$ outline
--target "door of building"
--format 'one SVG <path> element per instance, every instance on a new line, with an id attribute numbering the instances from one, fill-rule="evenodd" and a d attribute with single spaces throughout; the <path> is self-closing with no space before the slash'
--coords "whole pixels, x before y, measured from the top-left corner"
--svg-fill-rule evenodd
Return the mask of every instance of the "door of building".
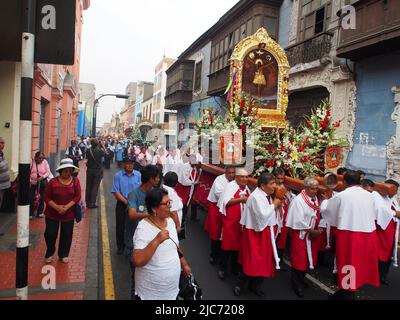
<path id="1" fill-rule="evenodd" d="M 328 90 L 324 87 L 321 86 L 316 88 L 294 92 L 289 95 L 289 102 L 286 117 L 292 127 L 298 127 L 305 120 L 304 117 L 311 115 L 311 110 L 320 105 L 322 100 L 329 99 L 330 95 Z"/>
<path id="2" fill-rule="evenodd" d="M 41 100 L 40 107 L 40 127 L 39 146 L 39 150 L 42 152 L 44 152 L 45 148 L 45 123 L 46 107 L 48 103 L 47 101 L 43 100 Z"/>

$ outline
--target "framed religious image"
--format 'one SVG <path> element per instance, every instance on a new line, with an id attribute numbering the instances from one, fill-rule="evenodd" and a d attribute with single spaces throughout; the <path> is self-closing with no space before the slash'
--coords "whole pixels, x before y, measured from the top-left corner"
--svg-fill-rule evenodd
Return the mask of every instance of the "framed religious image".
<path id="1" fill-rule="evenodd" d="M 252 96 L 258 104 L 257 107 L 262 109 L 277 110 L 278 75 L 278 64 L 274 56 L 261 47 L 251 51 L 246 56 L 243 63 L 242 84 L 242 91 L 246 94 Z"/>
<path id="2" fill-rule="evenodd" d="M 339 167 L 341 163 L 342 157 L 342 150 L 340 146 L 330 146 L 326 148 L 325 156 L 325 160 L 326 166 L 328 169 L 334 169 Z"/>
<path id="3" fill-rule="evenodd" d="M 255 105 L 258 109 L 258 117 L 261 121 L 263 128 L 285 128 L 287 124 L 286 117 L 286 113 L 288 105 L 289 81 L 289 71 L 290 67 L 284 49 L 280 47 L 278 43 L 269 36 L 266 29 L 260 28 L 255 34 L 244 39 L 237 44 L 233 52 L 230 60 L 231 64 L 230 72 L 231 82 L 231 102 L 238 99 L 242 96 L 248 96 L 254 99 Z"/>
<path id="4" fill-rule="evenodd" d="M 228 165 L 237 165 L 242 164 L 242 148 L 243 150 L 242 134 L 240 130 L 232 132 L 222 132 L 220 139 L 220 153 L 221 163 Z"/>

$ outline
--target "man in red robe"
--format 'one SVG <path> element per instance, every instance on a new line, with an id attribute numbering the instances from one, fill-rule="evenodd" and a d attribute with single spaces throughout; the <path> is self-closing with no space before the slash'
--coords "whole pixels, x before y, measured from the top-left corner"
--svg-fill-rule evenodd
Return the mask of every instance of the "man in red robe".
<path id="1" fill-rule="evenodd" d="M 229 260 L 231 263 L 231 270 L 234 274 L 238 274 L 240 268 L 238 262 L 238 253 L 240 249 L 241 243 L 242 226 L 240 224 L 241 215 L 244 210 L 245 204 L 251 192 L 247 185 L 249 178 L 248 172 L 245 169 L 239 168 L 236 171 L 236 175 L 235 180 L 227 184 L 226 189 L 218 201 L 218 205 L 220 212 L 223 216 L 222 223 L 221 250 L 218 274 L 218 276 L 221 280 L 224 279 Z"/>
<path id="2" fill-rule="evenodd" d="M 338 285 L 340 290 L 334 294 L 333 299 L 354 299 L 356 290 L 361 287 L 367 284 L 379 287 L 378 256 L 378 242 L 375 221 L 377 216 L 375 208 L 373 195 L 360 187 L 360 176 L 356 171 L 348 170 L 344 178 L 346 189 L 329 199 L 327 205 L 322 206 L 322 216 L 328 224 L 336 228 L 335 236 L 336 238 L 336 261 L 338 272 Z"/>
<path id="3" fill-rule="evenodd" d="M 281 207 L 277 211 L 277 226 L 278 226 L 276 234 L 276 244 L 280 260 L 282 261 L 283 257 L 286 247 L 289 229 L 286 225 L 287 215 L 289 209 L 290 203 L 294 198 L 295 196 L 291 191 L 287 191 L 286 196 L 283 202 Z M 276 179 L 275 179 L 277 187 L 284 187 L 284 183 L 286 174 L 282 168 L 277 168 L 274 173 Z M 281 266 L 281 271 L 288 271 L 285 267 Z"/>
<path id="4" fill-rule="evenodd" d="M 321 218 L 320 213 L 320 204 L 317 196 L 319 183 L 316 179 L 308 177 L 304 180 L 305 189 L 299 195 L 294 198 L 289 208 L 286 224 L 290 229 L 290 258 L 292 266 L 292 275 L 291 280 L 292 286 L 296 294 L 300 297 L 304 296 L 303 290 L 308 286 L 305 282 L 305 277 L 308 269 L 314 269 L 317 262 L 317 258 L 319 247 L 319 243 L 318 239 L 322 232 L 322 228 L 319 228 Z"/>
<path id="5" fill-rule="evenodd" d="M 375 207 L 377 211 L 377 226 L 378 246 L 379 268 L 380 282 L 383 284 L 388 285 L 387 276 L 392 263 L 397 267 L 397 247 L 399 236 L 399 229 L 400 207 L 395 197 L 390 197 L 385 195 L 381 195 L 375 191 L 372 194 L 375 200 Z M 393 180 L 388 180 L 384 182 L 396 186 L 396 195 L 399 185 L 397 182 Z"/>
<path id="6" fill-rule="evenodd" d="M 235 168 L 229 166 L 225 168 L 225 173 L 217 177 L 214 182 L 212 186 L 207 199 L 208 201 L 208 212 L 204 227 L 208 233 L 211 241 L 210 258 L 210 263 L 214 264 L 218 257 L 221 245 L 222 217 L 217 206 L 217 204 L 220 198 L 221 194 L 225 191 L 227 184 L 235 179 Z"/>
<path id="7" fill-rule="evenodd" d="M 277 215 L 276 210 L 280 208 L 282 201 L 273 197 L 276 187 L 275 178 L 272 174 L 266 173 L 260 176 L 258 180 L 258 187 L 250 196 L 247 201 L 245 210 L 241 217 L 240 222 L 243 227 L 242 239 L 239 259 L 242 265 L 242 271 L 239 276 L 238 282 L 234 289 L 234 294 L 238 297 L 246 283 L 250 284 L 248 289 L 260 297 L 266 296 L 261 288 L 264 278 L 269 278 L 274 277 L 276 269 L 279 269 L 279 259 L 275 241 L 275 228 L 277 224 Z"/>

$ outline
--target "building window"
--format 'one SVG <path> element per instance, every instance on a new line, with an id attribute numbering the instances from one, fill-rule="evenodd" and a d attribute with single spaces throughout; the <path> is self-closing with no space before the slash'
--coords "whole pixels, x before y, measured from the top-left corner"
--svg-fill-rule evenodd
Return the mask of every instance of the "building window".
<path id="1" fill-rule="evenodd" d="M 201 61 L 197 63 L 196 62 L 195 68 L 195 72 L 194 87 L 194 91 L 198 91 L 201 90 L 201 86 L 202 70 L 202 61 Z"/>
<path id="2" fill-rule="evenodd" d="M 169 123 L 169 115 L 170 114 L 166 113 L 164 115 L 164 123 Z"/>
<path id="3" fill-rule="evenodd" d="M 253 22 L 251 18 L 249 21 L 248 19 L 247 26 L 247 36 L 251 36 L 252 35 L 253 27 Z"/>
<path id="4" fill-rule="evenodd" d="M 327 0 L 302 0 L 301 13 L 299 24 L 299 42 L 306 40 L 326 31 L 326 27 L 329 23 L 330 17 L 330 11 L 332 10 L 332 6 L 331 1 Z"/>
<path id="5" fill-rule="evenodd" d="M 246 24 L 243 24 L 240 29 L 240 40 L 243 40 L 246 36 Z"/>
<path id="6" fill-rule="evenodd" d="M 317 34 L 318 34 L 324 31 L 325 13 L 325 7 L 324 7 L 317 11 L 316 10 L 315 19 L 315 24 L 314 33 Z"/>
<path id="7" fill-rule="evenodd" d="M 277 19 L 273 17 L 265 16 L 264 19 L 264 27 L 272 38 L 277 39 Z"/>

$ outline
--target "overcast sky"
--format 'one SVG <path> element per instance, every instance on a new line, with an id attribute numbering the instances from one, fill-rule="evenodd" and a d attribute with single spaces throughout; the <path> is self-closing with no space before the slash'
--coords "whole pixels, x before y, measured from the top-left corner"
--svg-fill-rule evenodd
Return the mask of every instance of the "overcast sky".
<path id="1" fill-rule="evenodd" d="M 94 83 L 96 87 L 96 94 L 113 93 L 124 93 L 126 87 L 129 82 L 141 80 L 153 82 L 155 67 L 162 58 L 165 51 L 167 57 L 176 58 L 200 36 L 218 21 L 220 17 L 236 4 L 239 0 L 148 0 L 144 1 L 130 0 L 91 0 L 91 6 L 84 13 L 81 61 L 81 82 Z M 98 115 L 98 125 L 110 121 L 112 114 L 121 110 L 124 100 L 106 97 L 101 100 Z"/>

